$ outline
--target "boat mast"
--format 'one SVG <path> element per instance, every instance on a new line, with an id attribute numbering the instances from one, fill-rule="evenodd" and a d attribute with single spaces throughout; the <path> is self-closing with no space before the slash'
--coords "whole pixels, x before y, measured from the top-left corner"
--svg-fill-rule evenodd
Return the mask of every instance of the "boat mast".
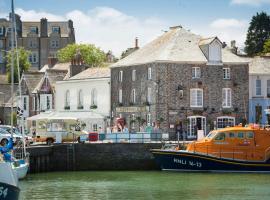
<path id="1" fill-rule="evenodd" d="M 14 113 L 13 105 L 14 101 L 13 97 L 14 89 L 14 47 L 15 31 L 17 30 L 14 30 L 15 17 L 14 12 L 14 4 L 13 0 L 11 0 L 11 20 L 12 24 L 11 39 L 11 68 L 10 72 L 11 78 L 11 136 L 13 139 L 13 111 Z"/>
<path id="2" fill-rule="evenodd" d="M 18 85 L 19 93 L 19 97 L 18 101 L 20 110 L 22 110 L 22 99 L 21 82 L 20 70 L 19 55 L 18 48 L 17 35 L 17 31 L 15 31 L 15 36 L 14 34 L 15 41 L 14 39 L 15 43 L 16 60 L 17 67 Z M 24 117 L 20 115 L 19 114 L 20 120 L 21 128 L 23 139 L 23 149 L 24 157 L 26 154 L 26 147 L 25 140 L 24 123 Z M 16 23 L 13 23 L 14 29 L 15 30 L 17 30 L 16 25 Z M 14 15 L 15 17 L 15 14 Z M 15 22 L 15 19 L 14 20 Z"/>

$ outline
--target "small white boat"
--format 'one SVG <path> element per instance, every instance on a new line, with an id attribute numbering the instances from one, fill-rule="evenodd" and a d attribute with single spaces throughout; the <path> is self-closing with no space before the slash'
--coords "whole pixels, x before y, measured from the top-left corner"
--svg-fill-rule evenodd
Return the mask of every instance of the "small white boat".
<path id="1" fill-rule="evenodd" d="M 29 163 L 22 159 L 23 160 L 20 160 L 13 162 L 13 169 L 15 172 L 19 180 L 20 179 L 24 179 L 26 177 L 29 167 Z"/>
<path id="2" fill-rule="evenodd" d="M 12 165 L 12 163 L 3 161 L 0 161 L 0 199 L 3 200 L 18 200 L 19 198 L 19 194 L 20 190 L 18 186 L 18 179 L 17 175 L 14 171 Z"/>

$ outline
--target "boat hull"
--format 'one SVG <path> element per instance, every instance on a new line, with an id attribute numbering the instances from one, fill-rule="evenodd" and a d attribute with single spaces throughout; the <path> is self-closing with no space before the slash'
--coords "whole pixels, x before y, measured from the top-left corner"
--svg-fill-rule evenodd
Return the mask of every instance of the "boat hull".
<path id="1" fill-rule="evenodd" d="M 18 187 L 8 184 L 1 182 L 0 183 L 0 199 L 3 200 L 18 200 L 19 198 L 20 189 Z"/>
<path id="2" fill-rule="evenodd" d="M 160 167 L 163 170 L 186 171 L 209 171 L 232 172 L 270 172 L 270 162 L 255 162 L 243 161 L 228 159 L 214 157 L 206 155 L 197 154 L 185 151 L 167 150 L 151 150 L 154 156 L 157 163 Z"/>
<path id="3" fill-rule="evenodd" d="M 22 164 L 18 165 L 20 166 L 14 167 L 14 169 L 17 175 L 18 179 L 24 179 L 26 176 L 28 171 L 29 165 L 28 163 L 26 163 Z"/>

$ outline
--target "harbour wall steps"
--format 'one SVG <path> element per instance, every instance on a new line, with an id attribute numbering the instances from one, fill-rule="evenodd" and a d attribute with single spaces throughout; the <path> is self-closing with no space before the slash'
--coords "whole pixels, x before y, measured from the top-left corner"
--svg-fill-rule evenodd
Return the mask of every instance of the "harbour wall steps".
<path id="1" fill-rule="evenodd" d="M 30 173 L 50 172 L 57 171 L 72 171 L 95 170 L 155 170 L 159 169 L 154 160 L 153 156 L 149 150 L 155 148 L 161 148 L 161 143 L 146 143 L 142 144 L 136 143 L 104 143 L 100 144 L 86 143 L 84 144 L 76 143 L 74 144 L 55 144 L 51 146 L 33 146 L 28 148 L 27 150 L 30 154 Z"/>

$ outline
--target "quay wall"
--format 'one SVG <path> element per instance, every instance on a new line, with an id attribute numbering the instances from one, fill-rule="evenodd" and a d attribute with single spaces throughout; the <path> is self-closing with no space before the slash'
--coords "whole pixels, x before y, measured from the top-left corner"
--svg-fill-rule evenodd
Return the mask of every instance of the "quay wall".
<path id="1" fill-rule="evenodd" d="M 153 156 L 149 150 L 153 148 L 160 148 L 162 144 L 154 143 L 147 143 L 143 144 L 133 143 L 109 143 L 95 144 L 91 143 L 81 144 L 75 143 L 77 144 L 60 144 L 49 146 L 33 146 L 28 148 L 27 150 L 30 154 L 30 173 L 61 171 L 71 171 L 94 170 L 155 170 L 159 169 L 154 160 Z"/>

